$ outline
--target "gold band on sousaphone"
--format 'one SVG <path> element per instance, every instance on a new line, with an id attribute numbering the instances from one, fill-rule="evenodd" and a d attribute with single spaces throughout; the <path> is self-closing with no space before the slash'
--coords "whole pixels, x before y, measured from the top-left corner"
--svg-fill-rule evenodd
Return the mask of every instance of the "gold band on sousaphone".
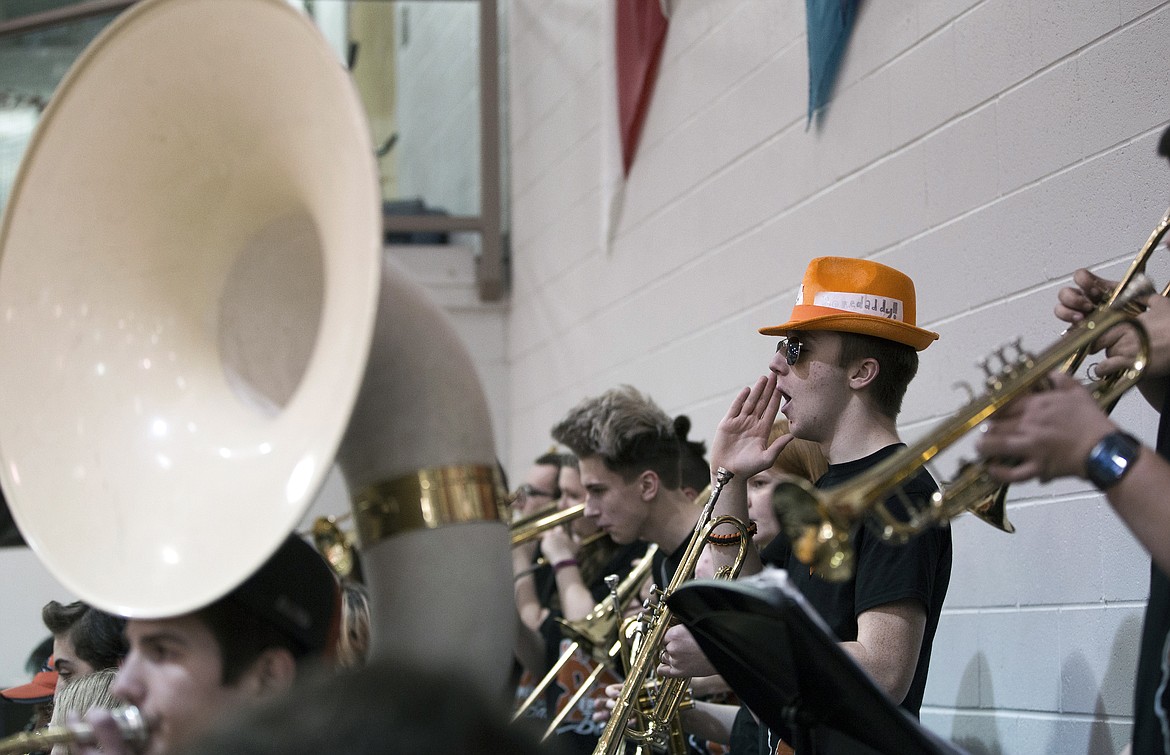
<path id="1" fill-rule="evenodd" d="M 502 687 L 511 664 L 510 555 L 492 477 L 496 462 L 489 412 L 470 357 L 445 313 L 405 271 L 383 256 L 379 181 L 363 106 L 342 63 L 307 17 L 283 0 L 144 0 L 115 19 L 79 57 L 45 110 L 15 180 L 0 230 L 0 350 L 10 357 L 0 362 L 0 480 L 19 530 L 49 571 L 77 597 L 111 614 L 158 619 L 200 609 L 234 588 L 266 560 L 301 520 L 334 462 L 353 492 L 414 476 L 418 499 L 397 493 L 398 516 L 363 544 L 363 564 L 371 599 L 371 655 L 445 666 L 492 690 Z M 412 516 L 408 510 L 455 498 L 461 507 Z M 85 536 L 60 539 L 62 525 Z"/>
<path id="2" fill-rule="evenodd" d="M 362 489 L 353 494 L 353 505 L 360 542 L 374 544 L 398 533 L 419 529 L 434 529 L 452 524 L 495 519 L 500 516 L 496 492 L 502 484 L 495 467 L 463 465 L 426 469 Z"/>

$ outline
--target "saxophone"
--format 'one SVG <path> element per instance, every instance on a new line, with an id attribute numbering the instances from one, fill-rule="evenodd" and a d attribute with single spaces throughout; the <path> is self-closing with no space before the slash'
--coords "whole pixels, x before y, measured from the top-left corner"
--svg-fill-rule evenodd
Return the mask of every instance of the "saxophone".
<path id="1" fill-rule="evenodd" d="M 678 713 L 690 683 L 690 678 L 673 678 L 648 682 L 657 663 L 666 632 L 673 620 L 672 612 L 666 607 L 666 600 L 684 583 L 692 578 L 698 560 L 712 530 L 721 524 L 730 524 L 739 530 L 739 551 L 733 565 L 720 570 L 715 578 L 734 579 L 741 568 L 751 543 L 748 525 L 731 515 L 712 518 L 715 505 L 723 487 L 733 474 L 721 467 L 717 471 L 710 495 L 702 510 L 684 555 L 669 584 L 664 590 L 655 589 L 642 612 L 623 632 L 630 641 L 628 648 L 623 648 L 623 661 L 626 666 L 626 677 L 607 724 L 592 755 L 615 755 L 626 741 L 637 742 L 637 753 L 659 752 L 684 753 L 687 745 L 678 722 Z M 626 725 L 631 716 L 635 723 Z"/>

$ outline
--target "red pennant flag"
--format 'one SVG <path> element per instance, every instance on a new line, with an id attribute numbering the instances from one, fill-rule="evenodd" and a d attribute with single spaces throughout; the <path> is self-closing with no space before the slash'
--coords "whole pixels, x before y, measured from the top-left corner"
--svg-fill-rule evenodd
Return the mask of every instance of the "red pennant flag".
<path id="1" fill-rule="evenodd" d="M 664 14 L 659 0 L 617 0 L 615 24 L 616 34 L 616 59 L 620 134 L 624 175 L 628 175 L 635 154 L 647 110 L 651 99 L 668 26 L 668 19 Z"/>

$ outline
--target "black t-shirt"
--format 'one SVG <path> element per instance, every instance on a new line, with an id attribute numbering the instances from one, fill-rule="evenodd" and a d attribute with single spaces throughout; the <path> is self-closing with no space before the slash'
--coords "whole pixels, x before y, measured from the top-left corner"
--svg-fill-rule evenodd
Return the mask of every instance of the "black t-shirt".
<path id="1" fill-rule="evenodd" d="M 1169 725 L 1166 719 L 1166 711 L 1170 709 L 1170 685 L 1167 681 L 1168 674 L 1165 669 L 1170 639 L 1170 580 L 1158 567 L 1151 563 L 1150 591 L 1143 626 L 1135 686 L 1133 753 L 1137 754 L 1166 752 L 1165 726 Z M 1157 452 L 1170 461 L 1170 393 L 1162 408 L 1157 439 Z M 1164 712 L 1159 717 L 1158 708 Z"/>
<path id="2" fill-rule="evenodd" d="M 673 579 L 675 573 L 685 555 L 693 534 L 685 539 L 672 553 L 666 554 L 660 549 L 656 552 L 653 559 L 652 576 L 655 584 L 664 590 Z"/>
<path id="3" fill-rule="evenodd" d="M 877 525 L 864 520 L 853 532 L 851 539 L 854 550 L 854 577 L 844 582 L 830 582 L 810 573 L 810 568 L 795 558 L 788 538 L 778 537 L 760 554 L 765 562 L 787 569 L 789 578 L 826 622 L 840 641 L 851 641 L 857 639 L 857 615 L 867 610 L 899 600 L 914 599 L 923 604 L 927 619 L 914 677 L 901 707 L 917 717 L 922 703 L 933 642 L 949 582 L 952 559 L 951 531 L 949 527 L 932 527 L 902 546 L 883 541 Z M 869 469 L 905 446 L 896 443 L 859 460 L 829 466 L 828 471 L 817 482 L 816 488 L 825 489 L 842 484 Z M 924 469 L 902 486 L 903 493 L 912 504 L 923 505 L 939 487 Z M 903 512 L 898 496 L 892 496 L 887 505 L 897 517 Z"/>

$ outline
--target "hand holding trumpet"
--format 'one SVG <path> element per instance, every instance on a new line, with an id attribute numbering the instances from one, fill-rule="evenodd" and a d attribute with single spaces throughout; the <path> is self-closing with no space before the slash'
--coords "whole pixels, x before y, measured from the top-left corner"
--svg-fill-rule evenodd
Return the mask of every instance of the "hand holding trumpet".
<path id="1" fill-rule="evenodd" d="M 1035 478 L 1043 482 L 1065 476 L 1085 477 L 1085 461 L 1095 443 L 1118 428 L 1101 409 L 1088 390 L 1073 378 L 1061 372 L 1053 372 L 1050 376 L 1050 387 L 1046 390 L 1023 396 L 995 415 L 993 419 L 981 427 L 981 436 L 976 443 L 976 450 L 988 460 L 986 472 L 1001 483 L 1014 483 Z"/>
<path id="2" fill-rule="evenodd" d="M 1146 329 L 1150 342 L 1150 360 L 1140 387 L 1146 395 L 1146 388 L 1170 376 L 1170 300 L 1163 296 L 1151 295 L 1140 301 L 1148 308 L 1136 319 Z M 1082 268 L 1074 273 L 1074 286 L 1064 287 L 1059 291 L 1054 313 L 1060 320 L 1073 324 L 1080 322 L 1098 306 L 1105 302 L 1118 284 Z M 1133 328 L 1114 328 L 1103 334 L 1093 345 L 1092 353 L 1105 352 L 1105 358 L 1093 367 L 1094 377 L 1108 377 L 1131 366 L 1140 346 Z"/>

